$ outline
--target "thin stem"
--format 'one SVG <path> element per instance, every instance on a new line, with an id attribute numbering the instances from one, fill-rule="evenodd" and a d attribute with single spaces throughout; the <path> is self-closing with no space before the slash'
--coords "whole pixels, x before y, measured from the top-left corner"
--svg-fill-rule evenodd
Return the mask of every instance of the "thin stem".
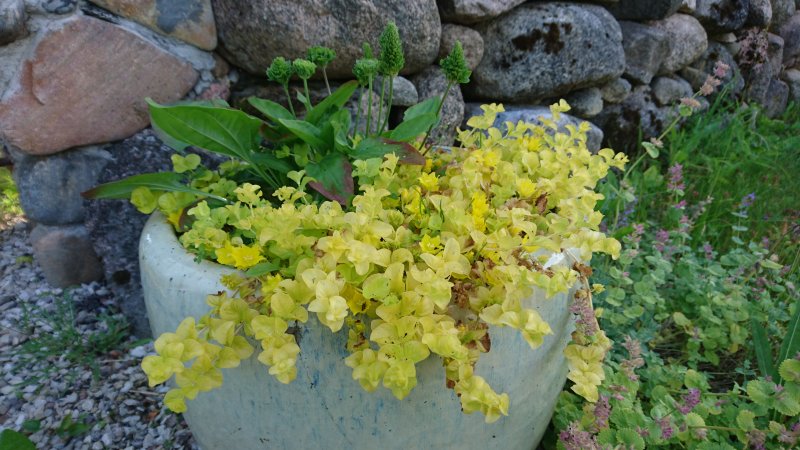
<path id="1" fill-rule="evenodd" d="M 382 121 L 383 113 L 384 99 L 385 95 L 386 83 L 386 76 L 381 77 L 381 92 L 379 108 L 379 113 L 377 118 L 376 127 L 376 134 L 380 135 L 382 126 L 383 120 Z M 388 115 L 388 109 L 387 112 Z"/>
<path id="2" fill-rule="evenodd" d="M 290 111 L 291 111 L 292 115 L 296 118 L 297 116 L 293 107 L 293 102 L 292 102 L 290 93 L 288 88 L 288 84 L 284 84 L 283 86 L 287 99 Z"/>
<path id="3" fill-rule="evenodd" d="M 368 82 L 368 104 L 367 108 L 368 108 L 366 120 L 366 128 L 365 137 L 368 137 L 371 130 L 371 120 L 372 102 L 373 86 L 372 82 L 373 80 L 371 75 Z"/>
<path id="4" fill-rule="evenodd" d="M 354 123 L 353 130 L 353 136 L 354 138 L 357 134 L 361 116 L 364 90 L 362 86 L 359 92 L 359 94 L 357 105 L 357 110 L 356 119 Z"/>
<path id="5" fill-rule="evenodd" d="M 443 104 L 446 99 L 449 92 L 454 83 L 452 82 L 448 82 L 446 89 L 443 95 L 440 100 L 436 113 L 437 119 L 440 114 L 443 107 Z M 429 128 L 426 133 L 421 145 L 419 148 L 421 150 L 421 154 L 424 155 L 428 152 L 429 148 L 424 148 L 431 132 L 436 124 L 432 124 Z"/>
<path id="6" fill-rule="evenodd" d="M 331 90 L 327 76 L 326 71 L 326 66 L 322 66 L 323 76 L 328 93 L 328 95 L 331 95 L 332 94 Z"/>
<path id="7" fill-rule="evenodd" d="M 393 83 L 394 75 L 392 75 L 389 82 L 389 93 L 387 109 L 386 116 L 380 127 L 379 134 L 383 132 L 388 126 L 389 118 L 393 102 Z"/>
<path id="8" fill-rule="evenodd" d="M 309 90 L 308 86 L 307 79 L 303 79 L 304 88 L 305 92 L 306 106 L 306 115 L 312 108 L 310 98 Z"/>

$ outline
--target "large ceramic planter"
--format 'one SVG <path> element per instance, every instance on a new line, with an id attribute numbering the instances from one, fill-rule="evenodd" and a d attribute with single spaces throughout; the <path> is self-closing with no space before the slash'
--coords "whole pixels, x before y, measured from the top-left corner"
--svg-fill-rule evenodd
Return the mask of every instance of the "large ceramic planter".
<path id="1" fill-rule="evenodd" d="M 446 386 L 440 358 L 431 357 L 418 365 L 418 385 L 405 400 L 397 401 L 386 388 L 367 394 L 352 377 L 351 369 L 344 364 L 346 332 L 332 333 L 318 322 L 313 314 L 301 329 L 297 379 L 289 385 L 279 384 L 253 356 L 238 368 L 223 370 L 224 385 L 189 402 L 185 416 L 196 439 L 204 450 L 295 449 L 480 449 L 495 448 L 507 450 L 534 448 L 542 437 L 566 378 L 567 368 L 563 352 L 573 330 L 565 294 L 546 301 L 540 293 L 532 302 L 554 331 L 538 349 L 532 351 L 517 331 L 506 328 L 491 328 L 492 351 L 483 355 L 475 370 L 499 392 L 507 392 L 511 398 L 510 415 L 493 424 L 486 424 L 481 414 L 466 415 L 461 412 L 458 397 Z M 140 259 L 145 300 L 154 336 L 174 330 L 185 316 L 201 317 L 207 310 L 206 295 L 220 290 L 219 277 L 232 270 L 210 262 L 195 263 L 192 256 L 182 248 L 163 216 L 153 215 L 145 226 L 140 243 Z"/>

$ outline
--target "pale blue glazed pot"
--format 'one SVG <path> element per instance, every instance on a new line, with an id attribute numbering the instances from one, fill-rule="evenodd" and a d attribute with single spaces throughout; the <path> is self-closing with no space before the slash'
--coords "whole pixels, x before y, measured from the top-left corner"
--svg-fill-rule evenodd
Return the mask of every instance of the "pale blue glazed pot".
<path id="1" fill-rule="evenodd" d="M 408 397 L 400 401 L 384 388 L 372 393 L 366 393 L 352 377 L 352 370 L 344 364 L 346 332 L 332 333 L 313 316 L 301 328 L 297 379 L 288 385 L 280 384 L 254 356 L 235 369 L 224 369 L 224 386 L 189 401 L 185 417 L 197 441 L 204 450 L 377 449 L 496 449 L 510 450 L 535 448 L 545 431 L 566 378 L 567 366 L 563 353 L 573 328 L 565 293 L 546 300 L 543 293 L 537 293 L 530 301 L 554 331 L 537 350 L 532 350 L 516 330 L 490 327 L 491 351 L 481 356 L 475 372 L 484 377 L 496 391 L 509 393 L 511 402 L 509 416 L 487 425 L 482 414 L 467 415 L 461 412 L 459 400 L 451 389 L 447 389 L 441 360 L 434 356 L 417 365 L 419 383 Z M 147 222 L 140 241 L 140 263 L 147 312 L 154 335 L 173 331 L 186 316 L 201 317 L 207 310 L 206 295 L 222 290 L 220 276 L 233 270 L 211 262 L 196 263 L 192 255 L 180 246 L 170 226 L 161 215 L 155 214 Z"/>

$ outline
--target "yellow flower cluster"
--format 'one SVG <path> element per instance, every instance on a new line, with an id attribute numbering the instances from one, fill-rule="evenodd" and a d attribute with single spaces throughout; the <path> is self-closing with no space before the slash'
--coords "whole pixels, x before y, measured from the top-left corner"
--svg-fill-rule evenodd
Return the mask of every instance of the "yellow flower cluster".
<path id="1" fill-rule="evenodd" d="M 625 156 L 606 149 L 592 155 L 586 148 L 587 123 L 561 132 L 552 120 L 540 126 L 507 123 L 505 133 L 491 126 L 502 106 L 486 105 L 484 115 L 469 120 L 473 130 L 459 133 L 463 148 L 433 154 L 425 166 L 402 165 L 395 155 L 355 162 L 353 173 L 361 187 L 347 210 L 335 202 L 313 203 L 303 190 L 309 179 L 302 173 L 293 174 L 297 185 L 275 192 L 276 201 L 265 199 L 257 185 L 232 186 L 224 177 L 212 176 L 196 186 L 230 198 L 233 203 L 212 209 L 205 201 L 173 201 L 167 214 L 189 216 L 194 221 L 179 239 L 186 248 L 240 270 L 271 266 L 257 275 L 232 275 L 222 280 L 233 293 L 208 296 L 211 311 L 197 322 L 187 318 L 176 332 L 163 335 L 156 341 L 157 354 L 142 362 L 151 384 L 162 383 L 175 374 L 177 387 L 167 393 L 167 407 L 183 412 L 186 400 L 221 383 L 220 368 L 234 367 L 254 351 L 247 338 L 260 341 L 259 359 L 281 383 L 294 380 L 299 348 L 289 324 L 307 322 L 310 313 L 334 333 L 346 328 L 349 337 L 347 365 L 353 368 L 353 376 L 368 392 L 383 386 L 402 399 L 416 386 L 416 364 L 434 354 L 442 357 L 449 385 L 458 393 L 465 413 L 480 411 L 489 423 L 508 413 L 509 397 L 495 392 L 473 369 L 482 351 L 488 325 L 516 328 L 534 349 L 553 331 L 535 310 L 522 306 L 536 287 L 550 296 L 573 287 L 580 274 L 564 264 L 543 268 L 548 254 L 574 247 L 587 262 L 594 251 L 618 255 L 620 244 L 597 231 L 602 216 L 593 209 L 601 196 L 593 191 L 610 167 L 623 167 Z M 566 352 L 571 366 L 581 368 L 580 377 L 591 377 L 598 362 L 594 351 L 573 346 Z M 569 108 L 562 104 L 551 107 L 555 116 Z M 594 381 L 574 380 L 578 384 L 590 386 Z M 588 386 L 582 395 L 597 396 Z"/>

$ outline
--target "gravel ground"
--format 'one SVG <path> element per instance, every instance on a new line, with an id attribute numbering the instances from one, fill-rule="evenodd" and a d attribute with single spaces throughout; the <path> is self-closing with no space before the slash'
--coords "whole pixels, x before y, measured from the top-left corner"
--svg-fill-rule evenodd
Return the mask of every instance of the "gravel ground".
<path id="1" fill-rule="evenodd" d="M 0 368 L 0 430 L 8 428 L 27 433 L 38 449 L 197 449 L 192 436 L 181 416 L 165 411 L 160 400 L 166 387 L 149 388 L 139 364 L 143 356 L 153 351 L 151 342 L 137 341 L 124 330 L 124 321 L 111 291 L 102 283 L 94 283 L 67 290 L 55 289 L 47 284 L 39 267 L 31 257 L 32 251 L 28 238 L 29 226 L 21 217 L 6 224 L 0 223 Z"/>

